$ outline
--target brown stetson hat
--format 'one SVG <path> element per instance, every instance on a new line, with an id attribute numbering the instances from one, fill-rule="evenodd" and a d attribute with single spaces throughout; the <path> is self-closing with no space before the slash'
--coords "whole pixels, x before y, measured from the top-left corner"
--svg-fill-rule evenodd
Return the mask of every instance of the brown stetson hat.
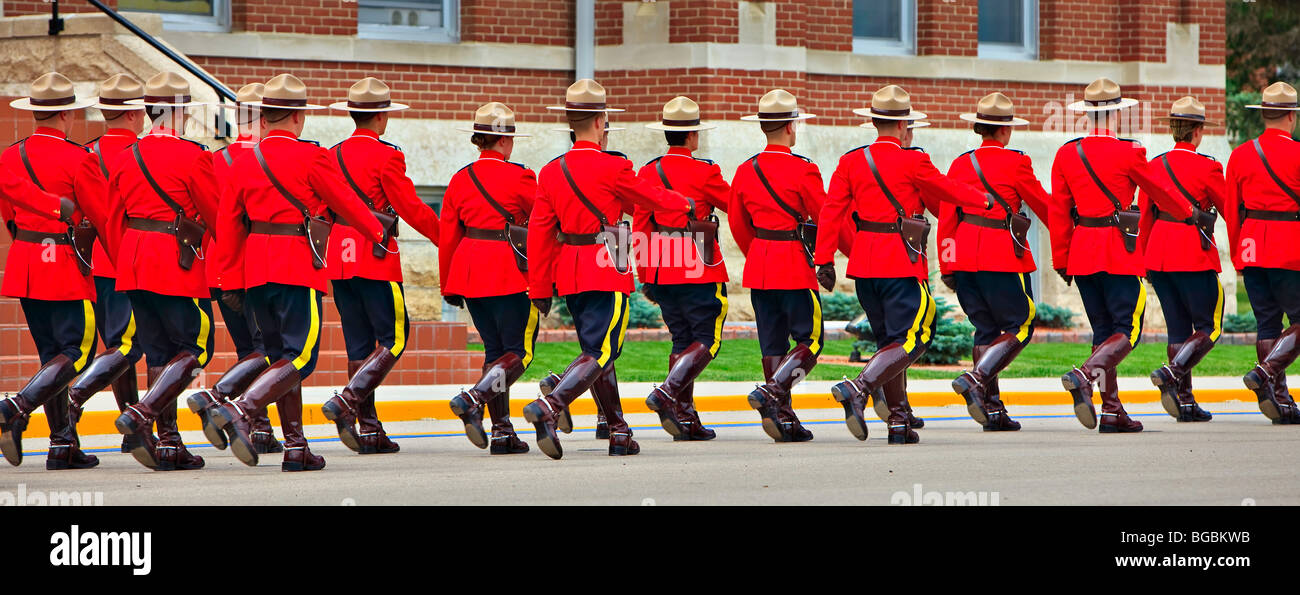
<path id="1" fill-rule="evenodd" d="M 137 100 L 131 100 L 128 104 L 149 107 L 163 107 L 182 108 L 206 105 L 202 102 L 193 101 L 189 82 L 182 76 L 176 72 L 164 71 L 150 78 L 144 85 L 144 98 Z"/>
<path id="2" fill-rule="evenodd" d="M 815 114 L 801 113 L 798 107 L 796 97 L 784 89 L 775 89 L 765 94 L 760 98 L 758 114 L 743 116 L 739 120 L 753 122 L 800 121 L 815 118 Z"/>
<path id="3" fill-rule="evenodd" d="M 500 136 L 519 137 L 532 136 L 517 131 L 514 111 L 504 104 L 499 102 L 489 102 L 476 110 L 472 126 L 468 128 L 457 128 L 457 131 Z"/>
<path id="4" fill-rule="evenodd" d="M 89 107 L 96 102 L 92 99 L 77 100 L 71 80 L 55 71 L 43 75 L 35 80 L 31 85 L 29 96 L 12 101 L 9 105 L 14 109 L 39 112 L 49 112 L 73 110 Z"/>
<path id="5" fill-rule="evenodd" d="M 662 122 L 648 124 L 646 128 L 652 130 L 685 132 L 709 130 L 715 128 L 715 125 L 701 122 L 699 106 L 696 102 L 684 96 L 678 96 L 668 102 L 663 109 Z"/>
<path id="6" fill-rule="evenodd" d="M 1081 112 L 1092 112 L 1111 111 L 1123 109 L 1139 104 L 1139 100 L 1123 97 L 1120 85 L 1108 78 L 1103 77 L 1096 80 L 1086 87 L 1083 101 L 1076 102 L 1068 105 L 1066 109 L 1070 111 Z"/>
<path id="7" fill-rule="evenodd" d="M 1020 126 L 1029 125 L 1029 121 L 1014 116 L 1014 106 L 1012 100 L 1003 93 L 995 92 L 986 96 L 979 101 L 975 113 L 960 114 L 958 118 L 970 122 L 998 126 Z"/>
<path id="8" fill-rule="evenodd" d="M 1175 101 L 1172 105 L 1170 114 L 1164 118 L 1171 121 L 1176 120 L 1182 120 L 1200 123 L 1208 125 L 1216 125 L 1218 124 L 1207 120 L 1206 115 L 1206 108 L 1200 101 L 1195 98 L 1190 96 L 1186 96 Z"/>
<path id="9" fill-rule="evenodd" d="M 409 109 L 408 105 L 392 102 L 391 97 L 391 89 L 387 84 L 374 77 L 367 77 L 352 85 L 349 91 L 347 101 L 334 103 L 329 106 L 331 109 L 352 112 L 364 112 L 368 113 L 400 111 Z"/>
<path id="10" fill-rule="evenodd" d="M 1262 109 L 1300 111 L 1300 101 L 1297 97 L 1297 92 L 1295 88 L 1287 83 L 1279 81 L 1271 85 L 1263 91 L 1261 104 L 1245 106 L 1251 109 Z"/>
<path id="11" fill-rule="evenodd" d="M 888 85 L 876 91 L 873 95 L 870 108 L 853 109 L 853 113 L 857 115 L 870 118 L 909 121 L 922 120 L 928 118 L 926 114 L 912 109 L 909 93 L 898 85 Z"/>
<path id="12" fill-rule="evenodd" d="M 94 107 L 104 111 L 128 111 L 143 110 L 144 106 L 136 104 L 129 104 L 128 101 L 144 99 L 144 86 L 136 79 L 128 74 L 116 74 L 100 84 L 100 92 Z"/>
<path id="13" fill-rule="evenodd" d="M 626 110 L 607 107 L 607 95 L 603 86 L 591 79 L 580 79 L 568 87 L 566 92 L 565 105 L 561 106 L 548 106 L 547 110 L 585 112 L 621 112 Z"/>
<path id="14" fill-rule="evenodd" d="M 244 104 L 249 107 L 300 110 L 317 110 L 326 109 L 326 107 L 309 103 L 307 98 L 308 94 L 306 85 L 296 76 L 286 73 L 275 76 L 265 83 L 262 99 Z"/>

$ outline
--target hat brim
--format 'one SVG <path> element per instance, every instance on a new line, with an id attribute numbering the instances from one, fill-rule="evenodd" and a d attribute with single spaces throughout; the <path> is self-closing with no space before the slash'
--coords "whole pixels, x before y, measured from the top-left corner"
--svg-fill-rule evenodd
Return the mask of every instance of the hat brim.
<path id="1" fill-rule="evenodd" d="M 349 112 L 368 113 L 393 112 L 407 110 L 410 106 L 394 102 L 389 107 L 383 108 L 372 108 L 366 109 L 349 107 L 348 102 L 339 102 L 329 105 L 330 109 Z"/>
<path id="2" fill-rule="evenodd" d="M 504 132 L 498 132 L 478 130 L 470 128 L 458 128 L 460 127 L 454 129 L 459 132 L 463 132 L 475 134 L 481 134 L 506 137 L 530 137 L 533 135 L 519 132 L 510 133 Z"/>
<path id="3" fill-rule="evenodd" d="M 908 124 L 908 129 L 915 129 L 929 127 L 933 125 L 930 122 L 922 121 L 914 121 Z M 859 125 L 860 128 L 869 129 L 877 129 L 872 122 L 868 122 Z"/>
<path id="4" fill-rule="evenodd" d="M 716 124 L 702 123 L 697 125 L 687 126 L 677 126 L 667 125 L 660 123 L 653 123 L 645 125 L 648 130 L 682 132 L 703 131 L 717 128 Z"/>
<path id="5" fill-rule="evenodd" d="M 811 114 L 801 113 L 796 116 L 781 118 L 762 118 L 757 115 L 742 116 L 739 120 L 750 122 L 771 122 L 794 121 L 801 121 L 816 118 L 816 114 Z"/>
<path id="6" fill-rule="evenodd" d="M 547 106 L 546 110 L 559 111 L 590 112 L 591 113 L 617 113 L 626 111 L 625 109 L 617 108 L 589 109 L 574 109 L 563 106 Z"/>
<path id="7" fill-rule="evenodd" d="M 1128 108 L 1140 104 L 1139 100 L 1128 98 L 1121 98 L 1120 102 L 1115 104 L 1099 105 L 1089 105 L 1084 101 L 1080 101 L 1070 104 L 1066 108 L 1068 111 L 1081 112 L 1091 112 L 1114 111 Z"/>
<path id="8" fill-rule="evenodd" d="M 1031 123 L 1027 120 L 1013 117 L 1011 121 L 997 121 L 980 118 L 978 114 L 974 113 L 960 114 L 959 118 L 968 122 L 984 124 L 996 126 L 1025 126 Z"/>
<path id="9" fill-rule="evenodd" d="M 104 104 L 96 102 L 91 107 L 104 111 L 133 111 L 145 109 L 145 106 L 139 105 Z"/>
<path id="10" fill-rule="evenodd" d="M 887 115 L 883 115 L 875 113 L 869 108 L 860 108 L 852 110 L 854 114 L 867 118 L 906 121 L 924 120 L 929 116 L 919 111 L 911 110 L 908 114 L 899 116 Z"/>
<path id="11" fill-rule="evenodd" d="M 1174 121 L 1174 120 L 1191 122 L 1203 124 L 1207 126 L 1216 126 L 1220 124 L 1214 121 L 1182 117 L 1174 116 L 1168 115 L 1170 116 L 1162 116 L 1157 119 L 1170 121 Z"/>
<path id="12" fill-rule="evenodd" d="M 247 102 L 239 105 L 248 107 L 261 108 L 290 110 L 311 111 L 328 109 L 326 106 L 311 104 L 300 106 L 267 105 L 262 101 L 258 101 L 256 102 Z"/>
<path id="13" fill-rule="evenodd" d="M 1284 111 L 1300 111 L 1300 106 L 1294 107 L 1274 107 L 1259 105 L 1247 105 L 1246 108 L 1249 109 L 1264 109 Z"/>
<path id="14" fill-rule="evenodd" d="M 144 107 L 159 107 L 182 108 L 198 107 L 208 105 L 207 103 L 193 101 L 181 103 L 167 102 L 149 102 L 142 99 L 140 100 L 129 100 L 126 105 Z"/>
<path id="15" fill-rule="evenodd" d="M 66 105 L 52 106 L 44 106 L 32 105 L 30 98 L 25 97 L 10 102 L 10 107 L 19 110 L 37 112 L 53 112 L 74 110 L 87 108 L 97 104 L 97 99 L 82 99 Z"/>
<path id="16" fill-rule="evenodd" d="M 603 131 L 608 132 L 624 131 L 627 128 L 621 127 L 608 127 Z M 557 132 L 575 132 L 570 128 L 554 128 L 550 131 Z"/>

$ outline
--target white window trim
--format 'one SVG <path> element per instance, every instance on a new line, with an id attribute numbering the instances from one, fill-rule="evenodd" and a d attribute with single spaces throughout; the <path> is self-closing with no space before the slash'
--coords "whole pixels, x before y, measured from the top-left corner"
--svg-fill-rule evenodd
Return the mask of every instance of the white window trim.
<path id="1" fill-rule="evenodd" d="M 916 0 L 895 0 L 902 3 L 902 9 L 900 13 L 900 39 L 871 38 L 857 37 L 853 38 L 853 53 L 876 55 L 914 55 L 916 51 Z"/>
<path id="2" fill-rule="evenodd" d="M 175 31 L 229 32 L 231 28 L 231 0 L 213 0 L 214 16 L 187 15 L 148 11 L 139 11 L 128 9 L 121 9 L 125 13 L 156 14 L 162 18 L 164 29 Z"/>
<path id="3" fill-rule="evenodd" d="M 1038 60 L 1038 0 L 1021 0 L 1024 17 L 1023 22 L 1023 44 L 998 43 L 994 42 L 978 42 L 978 58 L 1013 60 Z"/>
<path id="4" fill-rule="evenodd" d="M 394 40 L 436 43 L 457 43 L 459 39 L 459 22 L 460 0 L 444 0 L 443 21 L 441 27 L 434 28 L 358 23 L 358 37 L 366 39 Z"/>

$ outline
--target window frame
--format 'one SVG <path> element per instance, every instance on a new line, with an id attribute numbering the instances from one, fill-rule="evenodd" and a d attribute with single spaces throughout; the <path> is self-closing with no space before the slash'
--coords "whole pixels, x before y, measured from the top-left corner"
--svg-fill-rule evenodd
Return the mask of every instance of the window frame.
<path id="1" fill-rule="evenodd" d="M 213 16 L 205 16 L 180 14 L 125 8 L 118 9 L 124 13 L 147 14 L 158 14 L 162 19 L 164 29 L 170 31 L 227 32 L 231 32 L 231 0 L 213 0 Z"/>
<path id="2" fill-rule="evenodd" d="M 434 28 L 415 27 L 403 25 L 384 25 L 361 22 L 358 14 L 357 28 L 358 26 L 357 38 L 370 39 L 435 43 L 455 43 L 459 42 L 460 6 L 460 0 L 443 0 L 443 22 L 440 27 Z M 359 9 L 361 0 L 357 1 Z"/>
<path id="3" fill-rule="evenodd" d="M 879 55 L 916 55 L 917 4 L 917 0 L 892 0 L 901 3 L 900 18 L 900 39 L 853 37 L 853 52 L 858 54 Z"/>
<path id="4" fill-rule="evenodd" d="M 1024 42 L 1020 44 L 978 41 L 978 58 L 1013 60 L 1037 60 L 1039 56 L 1039 45 L 1038 41 L 1039 25 L 1038 0 L 1020 0 L 1024 17 L 1022 24 L 1022 35 Z"/>

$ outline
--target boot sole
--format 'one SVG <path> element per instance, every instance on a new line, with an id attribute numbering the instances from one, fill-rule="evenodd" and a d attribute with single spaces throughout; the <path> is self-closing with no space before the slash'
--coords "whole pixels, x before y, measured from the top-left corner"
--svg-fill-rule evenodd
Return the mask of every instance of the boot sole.
<path id="1" fill-rule="evenodd" d="M 460 396 L 456 396 L 449 403 L 449 408 L 459 417 L 463 424 L 465 429 L 465 433 L 470 442 L 478 448 L 483 449 L 489 447 L 489 440 L 480 423 L 474 423 L 474 421 L 468 418 L 467 414 L 469 407 Z"/>
<path id="2" fill-rule="evenodd" d="M 1161 392 L 1161 404 L 1166 413 L 1182 422 L 1179 404 L 1177 400 L 1176 388 L 1166 381 L 1165 377 L 1158 370 L 1153 372 L 1150 377 L 1152 382 Z"/>
<path id="3" fill-rule="evenodd" d="M 219 409 L 213 417 L 214 424 L 226 434 L 230 445 L 230 449 L 237 459 L 248 466 L 253 467 L 258 466 L 258 455 L 255 448 L 250 441 L 238 434 L 233 427 L 233 420 L 227 417 L 228 413 Z"/>
<path id="4" fill-rule="evenodd" d="M 881 392 L 879 390 L 872 393 L 871 397 L 872 399 L 873 410 L 882 422 L 888 422 L 889 412 L 888 405 Z"/>
<path id="5" fill-rule="evenodd" d="M 362 448 L 354 427 L 341 421 L 342 417 L 342 413 L 333 402 L 327 402 L 322 407 L 322 413 L 329 420 L 334 422 L 341 442 L 351 450 L 358 453 L 361 452 Z"/>
<path id="6" fill-rule="evenodd" d="M 299 462 L 282 462 L 282 472 L 293 472 L 316 471 L 321 470 L 326 466 L 323 462 L 319 467 L 315 466 L 307 466 Z"/>
<path id="7" fill-rule="evenodd" d="M 574 426 L 571 414 L 566 407 L 559 415 L 556 421 L 556 429 L 565 434 L 572 434 Z M 539 392 L 544 397 L 549 397 L 552 393 L 556 385 L 539 382 Z M 608 435 L 601 437 L 598 430 L 597 435 L 597 439 L 608 439 Z"/>
<path id="8" fill-rule="evenodd" d="M 23 455 L 21 447 L 21 433 L 18 433 L 16 439 L 13 430 L 13 420 L 12 420 L 0 414 L 0 452 L 9 463 L 14 466 L 20 466 L 23 459 Z"/>
<path id="9" fill-rule="evenodd" d="M 1090 430 L 1098 428 L 1098 422 L 1095 409 L 1090 399 L 1084 399 L 1080 392 L 1080 386 L 1073 374 L 1068 374 L 1062 377 L 1062 383 L 1064 387 L 1071 395 L 1074 402 L 1073 408 L 1077 419 L 1084 427 Z"/>
<path id="10" fill-rule="evenodd" d="M 915 440 L 909 440 L 907 436 L 891 435 L 888 438 L 888 444 L 893 445 L 899 445 L 918 444 L 920 441 L 919 435 Z"/>
<path id="11" fill-rule="evenodd" d="M 152 470 L 157 470 L 159 466 L 159 462 L 152 449 L 148 446 L 144 440 L 137 440 L 135 444 L 131 447 L 130 453 L 137 462 L 146 467 Z M 115 420 L 114 425 L 119 432 L 125 435 L 138 435 L 127 414 L 122 414 Z"/>
<path id="12" fill-rule="evenodd" d="M 609 456 L 633 456 L 638 455 L 640 451 L 639 446 L 634 449 L 623 446 L 609 446 Z"/>
<path id="13" fill-rule="evenodd" d="M 529 449 L 525 443 L 524 448 L 517 450 L 512 450 L 506 447 L 491 446 L 490 455 L 501 455 L 524 454 L 529 452 Z"/>
<path id="14" fill-rule="evenodd" d="M 1132 430 L 1122 430 L 1117 426 L 1102 424 L 1099 429 L 1099 433 L 1107 434 L 1118 433 L 1139 433 L 1143 431 L 1142 429 Z"/>
<path id="15" fill-rule="evenodd" d="M 228 443 L 224 434 L 218 429 L 214 425 L 207 411 L 209 402 L 198 395 L 194 394 L 187 398 L 187 405 L 190 410 L 201 418 L 203 433 L 210 443 L 216 448 L 220 450 L 224 450 L 228 447 Z"/>
<path id="16" fill-rule="evenodd" d="M 69 470 L 88 469 L 93 468 L 98 466 L 99 462 L 98 458 L 93 459 L 94 462 L 87 464 L 73 464 L 67 461 L 56 459 L 51 459 L 47 457 L 46 466 L 47 471 Z"/>
<path id="17" fill-rule="evenodd" d="M 986 411 L 970 397 L 970 393 L 977 387 L 968 381 L 966 375 L 962 375 L 952 381 L 951 385 L 954 391 L 964 399 L 967 405 L 967 410 L 970 417 L 975 421 L 982 426 L 988 425 L 988 416 Z"/>
<path id="18" fill-rule="evenodd" d="M 1281 413 L 1271 394 L 1271 389 L 1267 389 L 1255 373 L 1253 371 L 1243 377 L 1243 381 L 1246 387 L 1256 393 L 1260 411 L 1269 419 L 1276 422 L 1282 419 Z"/>
<path id="19" fill-rule="evenodd" d="M 535 425 L 538 448 L 549 457 L 556 460 L 562 459 L 563 451 L 558 439 L 547 426 L 543 420 L 543 414 L 538 406 L 534 403 L 524 407 L 523 413 L 526 421 Z"/>
<path id="20" fill-rule="evenodd" d="M 789 442 L 790 438 L 783 429 L 782 425 L 776 417 L 772 416 L 766 409 L 765 394 L 756 389 L 754 392 L 751 392 L 747 399 L 750 406 L 760 414 L 762 426 L 766 434 L 777 442 Z"/>
<path id="21" fill-rule="evenodd" d="M 646 398 L 645 404 L 648 408 L 657 413 L 660 419 L 661 425 L 666 432 L 675 438 L 682 436 L 686 433 L 673 415 L 665 411 L 659 400 L 658 395 L 652 395 Z"/>
<path id="22" fill-rule="evenodd" d="M 868 436 L 868 428 L 864 419 L 855 411 L 851 401 L 851 396 L 847 394 L 848 388 L 843 386 L 847 382 L 842 382 L 833 386 L 831 390 L 832 395 L 835 400 L 841 403 L 845 411 L 845 421 L 849 431 L 855 438 L 861 441 L 867 440 Z"/>

